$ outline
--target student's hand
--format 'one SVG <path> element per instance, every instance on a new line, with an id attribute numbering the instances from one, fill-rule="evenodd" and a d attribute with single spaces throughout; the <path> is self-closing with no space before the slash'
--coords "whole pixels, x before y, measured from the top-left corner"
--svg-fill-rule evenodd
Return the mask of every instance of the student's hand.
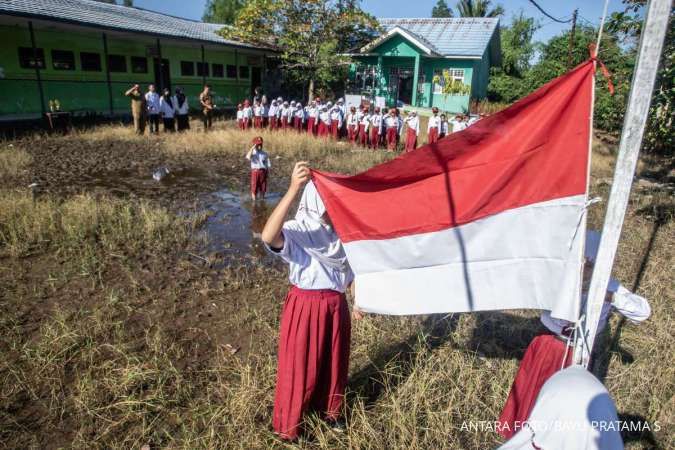
<path id="1" fill-rule="evenodd" d="M 290 185 L 289 190 L 293 190 L 297 193 L 308 182 L 310 178 L 310 169 L 307 161 L 301 161 L 296 163 L 292 173 Z"/>
<path id="2" fill-rule="evenodd" d="M 365 316 L 365 313 L 361 310 L 355 305 L 353 308 L 352 313 L 352 318 L 356 321 L 362 320 Z"/>

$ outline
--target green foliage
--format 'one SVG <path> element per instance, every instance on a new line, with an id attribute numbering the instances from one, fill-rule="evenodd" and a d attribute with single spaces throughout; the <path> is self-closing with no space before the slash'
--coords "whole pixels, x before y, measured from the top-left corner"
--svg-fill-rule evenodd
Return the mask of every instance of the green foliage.
<path id="1" fill-rule="evenodd" d="M 249 0 L 239 11 L 233 27 L 221 29 L 220 34 L 227 38 L 276 47 L 280 51 L 281 67 L 285 70 L 289 77 L 307 85 L 309 97 L 313 97 L 315 88 L 324 88 L 331 83 L 344 77 L 344 71 L 349 63 L 349 59 L 343 55 L 344 52 L 372 40 L 379 26 L 375 18 L 360 9 L 357 1 L 307 0 L 303 1 L 287 0 Z"/>
<path id="2" fill-rule="evenodd" d="M 654 88 L 647 127 L 643 143 L 644 150 L 672 155 L 675 144 L 675 134 L 673 130 L 675 110 L 675 15 L 672 8 L 661 59 L 659 70 Z M 645 0 L 622 0 L 625 6 L 624 11 L 613 13 L 608 22 L 608 29 L 630 45 L 635 49 L 640 35 L 643 22 Z"/>
<path id="3" fill-rule="evenodd" d="M 431 15 L 432 18 L 448 18 L 453 16 L 452 10 L 450 8 L 447 4 L 445 0 L 438 0 L 436 5 L 433 7 Z"/>
<path id="4" fill-rule="evenodd" d="M 460 17 L 497 17 L 504 14 L 504 9 L 500 4 L 491 9 L 491 0 L 461 0 L 456 3 L 456 8 Z"/>
<path id="5" fill-rule="evenodd" d="M 453 78 L 448 70 L 443 70 L 442 75 L 440 76 L 436 74 L 433 78 L 433 83 L 441 85 L 442 89 L 442 93 L 447 96 L 448 95 L 470 95 L 471 91 L 471 86 Z"/>
<path id="6" fill-rule="evenodd" d="M 208 0 L 206 4 L 202 19 L 204 22 L 226 24 L 233 24 L 239 11 L 244 5 L 244 0 Z"/>

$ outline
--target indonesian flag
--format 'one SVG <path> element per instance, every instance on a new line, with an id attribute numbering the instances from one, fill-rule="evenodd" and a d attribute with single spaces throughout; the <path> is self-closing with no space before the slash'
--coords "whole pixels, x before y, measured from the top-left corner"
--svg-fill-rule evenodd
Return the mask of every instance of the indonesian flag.
<path id="1" fill-rule="evenodd" d="M 312 178 L 323 200 L 355 275 L 356 305 L 366 312 L 400 315 L 526 308 L 550 310 L 555 317 L 573 321 L 577 319 L 584 232 L 579 230 L 586 199 L 591 106 L 594 64 L 588 61 L 498 113 L 482 120 L 468 128 L 354 176 L 313 171 Z"/>

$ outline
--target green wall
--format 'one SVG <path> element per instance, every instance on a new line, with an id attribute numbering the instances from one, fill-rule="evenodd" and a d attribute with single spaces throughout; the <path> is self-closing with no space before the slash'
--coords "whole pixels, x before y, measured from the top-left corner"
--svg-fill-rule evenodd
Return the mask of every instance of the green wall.
<path id="1" fill-rule="evenodd" d="M 56 25 L 49 28 L 34 28 L 36 46 L 44 50 L 45 66 L 40 72 L 43 83 L 45 110 L 50 99 L 58 99 L 62 110 L 78 112 L 94 111 L 100 114 L 109 114 L 110 106 L 103 44 L 103 30 L 81 31 L 65 30 Z M 3 94 L 0 104 L 0 118 L 8 119 L 39 116 L 41 112 L 39 91 L 35 70 L 31 68 L 21 68 L 19 62 L 19 47 L 32 47 L 27 21 L 17 19 L 17 25 L 0 25 L 0 40 L 4 43 L 0 48 L 0 90 Z M 127 71 L 123 73 L 110 72 L 114 115 L 129 113 L 129 100 L 123 95 L 131 84 L 140 83 L 144 89 L 155 81 L 154 60 L 148 56 L 149 47 L 156 47 L 156 38 L 140 35 L 124 37 L 107 33 L 108 53 L 126 56 Z M 205 81 L 212 86 L 218 107 L 230 108 L 251 93 L 251 66 L 262 67 L 264 59 L 262 55 L 239 50 L 236 57 L 240 66 L 248 66 L 249 78 L 227 78 L 226 64 L 235 64 L 235 50 L 224 46 L 205 45 L 205 60 L 209 65 L 209 75 Z M 192 108 L 198 109 L 198 95 L 203 85 L 203 78 L 195 72 L 193 76 L 181 76 L 181 61 L 201 62 L 201 46 L 199 42 L 160 39 L 162 58 L 169 61 L 172 90 L 179 86 L 185 90 Z M 53 49 L 72 51 L 75 57 L 75 70 L 58 70 L 53 68 L 52 53 Z M 99 53 L 101 62 L 101 71 L 82 71 L 80 52 Z M 148 73 L 132 73 L 131 56 L 147 58 Z M 223 64 L 224 78 L 213 77 L 212 63 Z"/>

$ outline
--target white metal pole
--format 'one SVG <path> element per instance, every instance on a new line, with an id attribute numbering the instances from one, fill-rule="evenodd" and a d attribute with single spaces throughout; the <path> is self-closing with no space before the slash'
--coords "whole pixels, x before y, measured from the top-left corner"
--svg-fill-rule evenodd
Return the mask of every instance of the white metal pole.
<path id="1" fill-rule="evenodd" d="M 670 13 L 671 0 L 649 0 L 639 45 L 639 49 L 624 122 L 617 161 L 598 252 L 588 294 L 583 332 L 584 345 L 581 346 L 581 360 L 587 367 L 594 342 L 601 310 L 605 296 L 628 202 L 632 182 L 648 114 L 653 89 Z"/>

